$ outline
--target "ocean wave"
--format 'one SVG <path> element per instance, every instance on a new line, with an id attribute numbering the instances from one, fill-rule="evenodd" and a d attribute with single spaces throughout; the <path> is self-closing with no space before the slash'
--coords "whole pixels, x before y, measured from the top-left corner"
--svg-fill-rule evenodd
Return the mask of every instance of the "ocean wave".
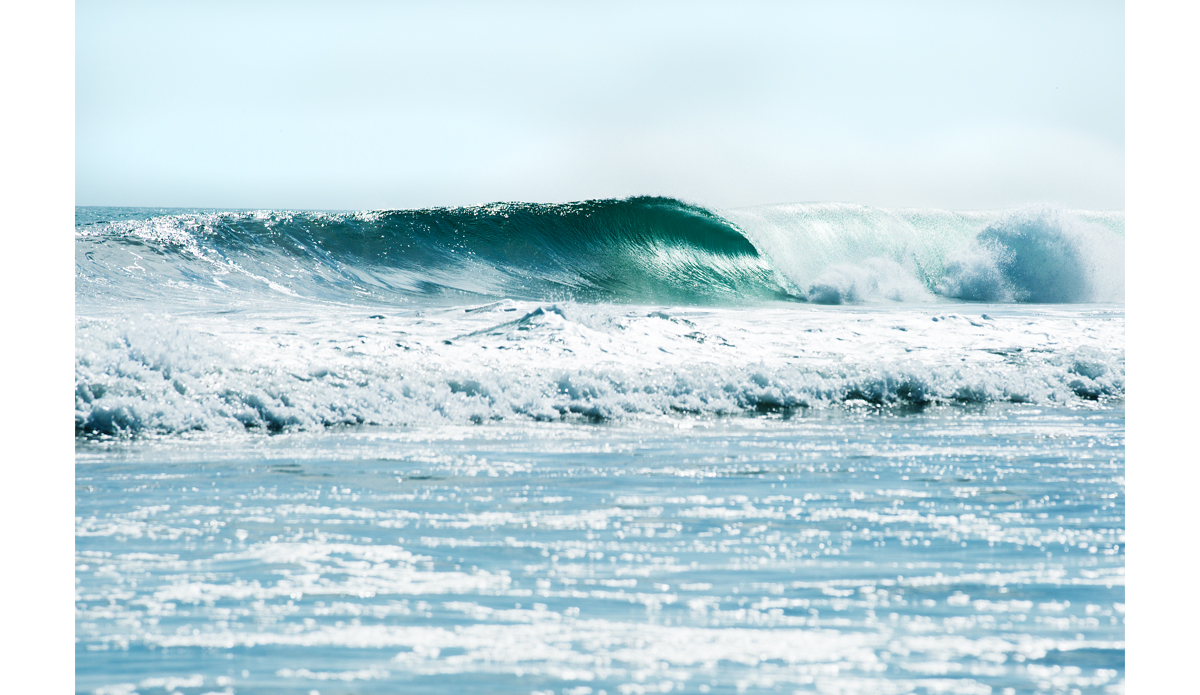
<path id="1" fill-rule="evenodd" d="M 722 212 L 752 241 L 775 270 L 782 286 L 798 297 L 821 303 L 952 300 L 1035 303 L 1118 303 L 1124 300 L 1124 213 L 1071 211 L 1043 206 L 1000 212 L 955 212 L 929 209 L 889 210 L 838 202 L 763 206 Z"/>
<path id="2" fill-rule="evenodd" d="M 733 225 L 711 211 L 672 199 L 643 197 L 552 205 L 509 203 L 477 207 L 349 213 L 249 212 L 186 213 L 104 222 L 80 227 L 77 236 L 77 277 L 88 291 L 99 293 L 113 287 L 158 297 L 166 285 L 176 294 L 253 294 L 269 290 L 278 294 L 341 301 L 365 298 L 396 300 L 437 297 L 459 300 L 482 297 L 590 301 L 627 301 L 696 303 L 786 298 L 754 246 Z"/>
<path id="3" fill-rule="evenodd" d="M 1123 214 L 1038 209 L 1008 213 L 961 213 L 933 210 L 886 210 L 843 204 L 788 205 L 717 212 L 669 198 L 643 197 L 562 204 L 503 203 L 476 207 L 346 213 L 294 212 L 109 211 L 95 208 L 77 209 L 76 258 L 77 297 L 96 304 L 135 300 L 211 304 L 297 298 L 334 302 L 469 303 L 483 298 L 552 301 L 692 304 L 749 304 L 781 299 L 822 303 L 906 302 L 940 300 L 1023 302 L 1121 302 L 1124 293 Z"/>
<path id="4" fill-rule="evenodd" d="M 936 291 L 943 296 L 979 301 L 1000 302 L 1065 303 L 1096 301 L 1122 302 L 1124 293 L 1123 243 L 1095 225 L 1089 225 L 1058 210 L 1045 207 L 1010 214 L 989 224 L 965 248 L 950 256 L 945 276 L 936 283 Z"/>

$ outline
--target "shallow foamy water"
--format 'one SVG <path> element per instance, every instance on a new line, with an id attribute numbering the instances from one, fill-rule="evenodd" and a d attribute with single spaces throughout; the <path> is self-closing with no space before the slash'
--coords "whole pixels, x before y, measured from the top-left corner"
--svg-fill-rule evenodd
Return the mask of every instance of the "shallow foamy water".
<path id="1" fill-rule="evenodd" d="M 737 692 L 990 693 L 1121 691 L 1124 677 L 1124 412 L 1120 401 L 1071 403 L 881 407 L 859 404 L 765 416 L 645 415 L 592 423 L 585 420 L 335 428 L 277 434 L 203 432 L 158 438 L 77 441 L 77 691 L 101 693 L 374 693 L 409 692 L 552 693 Z"/>
<path id="2" fill-rule="evenodd" d="M 191 431 L 314 430 L 343 424 L 400 425 L 522 421 L 651 419 L 671 414 L 728 415 L 829 407 L 862 400 L 876 405 L 1011 402 L 1075 406 L 1124 396 L 1124 309 L 1113 305 L 998 305 L 924 304 L 829 307 L 782 303 L 745 307 L 670 307 L 501 301 L 481 305 L 415 308 L 279 302 L 221 309 L 141 312 L 92 306 L 76 320 L 76 435 L 172 435 Z"/>

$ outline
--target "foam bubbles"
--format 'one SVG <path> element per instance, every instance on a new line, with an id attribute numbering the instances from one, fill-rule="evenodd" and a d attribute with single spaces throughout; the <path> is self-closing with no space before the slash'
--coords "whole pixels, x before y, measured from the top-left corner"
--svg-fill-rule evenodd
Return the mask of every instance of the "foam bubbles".
<path id="1" fill-rule="evenodd" d="M 858 404 L 885 406 L 908 404 L 1014 402 L 1067 404 L 1124 395 L 1123 322 L 1077 312 L 1041 317 L 996 315 L 988 321 L 914 308 L 862 312 L 812 308 L 648 310 L 581 304 L 508 303 L 475 308 L 352 316 L 337 308 L 310 307 L 260 315 L 149 316 L 78 320 L 76 335 L 76 433 L 82 435 L 308 430 L 347 425 L 397 425 L 492 422 L 500 420 L 623 419 L 754 414 Z"/>
<path id="2" fill-rule="evenodd" d="M 836 304 L 885 301 L 902 302 L 918 302 L 931 300 L 932 296 L 912 274 L 896 262 L 883 258 L 868 258 L 860 265 L 842 264 L 833 266 L 823 272 L 808 290 L 807 299 L 811 302 L 822 304 Z"/>

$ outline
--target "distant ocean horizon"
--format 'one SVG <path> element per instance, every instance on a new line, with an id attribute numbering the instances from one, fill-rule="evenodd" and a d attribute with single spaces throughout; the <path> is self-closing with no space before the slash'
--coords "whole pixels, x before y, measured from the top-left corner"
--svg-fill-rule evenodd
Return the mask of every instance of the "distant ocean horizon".
<path id="1" fill-rule="evenodd" d="M 717 210 L 661 196 L 574 202 L 351 212 L 81 207 L 75 208 L 76 690 L 81 693 L 388 693 L 906 692 L 929 693 L 1113 692 L 1124 683 L 1124 212 L 1035 207 L 973 212 L 811 203 Z"/>

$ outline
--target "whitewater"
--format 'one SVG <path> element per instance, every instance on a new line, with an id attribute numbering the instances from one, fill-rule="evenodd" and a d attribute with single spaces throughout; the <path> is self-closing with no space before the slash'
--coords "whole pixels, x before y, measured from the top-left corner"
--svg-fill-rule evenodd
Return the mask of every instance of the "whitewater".
<path id="1" fill-rule="evenodd" d="M 642 197 L 557 204 L 499 203 L 478 207 L 352 212 L 77 207 L 75 232 L 76 690 L 81 693 L 483 692 L 600 694 L 662 692 L 1108 693 L 1124 691 L 1124 213 L 1037 207 L 1005 211 L 887 210 L 839 202 L 715 210 L 668 198 Z"/>

